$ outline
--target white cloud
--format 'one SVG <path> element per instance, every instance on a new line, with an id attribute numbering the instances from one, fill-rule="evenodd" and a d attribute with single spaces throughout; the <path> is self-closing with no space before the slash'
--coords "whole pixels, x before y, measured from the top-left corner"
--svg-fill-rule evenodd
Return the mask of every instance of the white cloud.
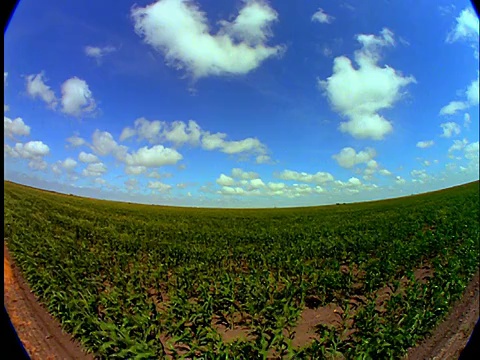
<path id="1" fill-rule="evenodd" d="M 143 166 L 131 166 L 127 165 L 126 167 L 125 165 L 125 173 L 129 175 L 139 175 L 147 171 L 147 167 Z"/>
<path id="2" fill-rule="evenodd" d="M 286 184 L 285 183 L 273 182 L 268 182 L 267 185 L 268 188 L 273 191 L 280 191 L 286 188 Z"/>
<path id="3" fill-rule="evenodd" d="M 86 153 L 82 151 L 79 155 L 78 158 L 80 162 L 86 163 L 90 163 L 99 162 L 99 160 L 97 156 L 93 154 L 87 153 Z"/>
<path id="4" fill-rule="evenodd" d="M 157 145 L 150 148 L 146 147 L 147 146 L 141 148 L 136 152 L 132 154 L 127 154 L 125 160 L 126 164 L 132 166 L 159 167 L 166 165 L 174 165 L 184 157 L 174 149 L 168 148 L 161 145 Z"/>
<path id="5" fill-rule="evenodd" d="M 171 185 L 165 184 L 161 182 L 157 181 L 149 181 L 148 184 L 148 188 L 153 190 L 157 190 L 157 191 L 162 193 L 170 191 L 170 190 L 172 187 Z"/>
<path id="6" fill-rule="evenodd" d="M 223 20 L 219 21 L 220 28 L 217 34 L 211 34 L 206 14 L 200 10 L 198 6 L 191 1 L 185 0 L 161 0 L 144 7 L 134 7 L 131 12 L 134 21 L 136 33 L 148 44 L 163 54 L 167 63 L 178 69 L 186 69 L 195 79 L 212 75 L 245 74 L 258 67 L 267 58 L 280 55 L 284 51 L 282 46 L 267 46 L 266 41 L 272 36 L 271 25 L 278 17 L 277 13 L 267 4 L 263 1 L 257 0 L 246 1 L 235 19 L 230 22 Z"/>
<path id="7" fill-rule="evenodd" d="M 88 85 L 85 81 L 76 77 L 74 77 L 67 80 L 63 83 L 61 88 L 62 96 L 61 100 L 62 108 L 62 112 L 72 116 L 80 116 L 86 113 L 89 113 L 95 110 L 96 104 Z"/>
<path id="8" fill-rule="evenodd" d="M 99 47 L 91 46 L 86 46 L 84 49 L 86 55 L 93 58 L 98 62 L 96 63 L 100 63 L 103 57 L 108 54 L 113 52 L 116 51 L 116 48 L 112 46 Z"/>
<path id="9" fill-rule="evenodd" d="M 24 144 L 22 143 L 16 143 L 14 147 L 9 147 L 11 150 L 9 154 L 13 157 L 18 157 L 27 159 L 31 159 L 48 155 L 50 151 L 49 147 L 41 141 L 31 141 Z"/>
<path id="10" fill-rule="evenodd" d="M 107 155 L 113 152 L 117 149 L 118 145 L 116 141 L 114 140 L 112 135 L 108 132 L 103 132 L 97 129 L 92 136 L 92 150 L 97 154 L 101 156 Z"/>
<path id="11" fill-rule="evenodd" d="M 135 121 L 133 130 L 131 127 L 124 128 L 120 136 L 120 141 L 123 141 L 135 135 L 141 140 L 146 140 L 152 144 L 157 144 L 167 142 L 171 143 L 177 147 L 187 144 L 194 146 L 201 146 L 205 150 L 217 150 L 230 155 L 245 154 L 256 155 L 256 163 L 266 163 L 271 161 L 268 151 L 267 147 L 256 138 L 249 138 L 235 141 L 227 140 L 227 134 L 223 133 L 211 133 L 202 129 L 195 121 L 189 119 L 188 123 L 181 121 L 175 121 L 171 123 L 157 120 L 150 121 L 142 117 Z"/>
<path id="12" fill-rule="evenodd" d="M 468 108 L 468 104 L 467 102 L 457 101 L 451 101 L 449 104 L 441 108 L 440 113 L 440 115 L 452 115 L 461 110 Z"/>
<path id="13" fill-rule="evenodd" d="M 257 173 L 253 172 L 247 172 L 239 168 L 233 168 L 231 173 L 233 178 L 245 180 L 251 180 L 259 178 L 259 176 Z"/>
<path id="14" fill-rule="evenodd" d="M 349 147 L 345 147 L 339 153 L 332 156 L 338 163 L 341 166 L 345 168 L 351 168 L 356 165 L 363 163 L 367 163 L 376 156 L 376 151 L 372 148 L 367 148 L 357 153 L 353 148 Z"/>
<path id="15" fill-rule="evenodd" d="M 456 23 L 455 27 L 447 36 L 446 42 L 451 43 L 460 40 L 469 40 L 478 42 L 479 34 L 479 20 L 472 8 L 465 8 L 456 19 Z"/>
<path id="16" fill-rule="evenodd" d="M 74 135 L 70 137 L 65 140 L 70 144 L 71 147 L 78 147 L 86 144 L 86 141 L 82 138 L 77 135 Z"/>
<path id="17" fill-rule="evenodd" d="M 310 174 L 305 172 L 298 172 L 290 170 L 285 170 L 276 176 L 283 180 L 290 180 L 297 181 L 305 183 L 323 184 L 334 180 L 333 176 L 327 172 L 318 172 L 314 174 Z"/>
<path id="18" fill-rule="evenodd" d="M 449 138 L 455 135 L 456 135 L 460 134 L 461 130 L 459 125 L 457 123 L 453 122 L 446 122 L 448 123 L 443 123 L 439 126 L 443 129 L 443 134 L 440 136 L 444 137 Z"/>
<path id="19" fill-rule="evenodd" d="M 68 158 L 61 162 L 61 166 L 67 171 L 71 171 L 76 167 L 77 163 L 74 159 L 70 158 Z"/>
<path id="20" fill-rule="evenodd" d="M 7 85 L 7 82 L 8 72 L 4 72 L 4 87 L 8 86 Z"/>
<path id="21" fill-rule="evenodd" d="M 258 155 L 256 158 L 256 163 L 259 164 L 263 164 L 270 163 L 271 161 L 271 157 L 267 155 Z"/>
<path id="22" fill-rule="evenodd" d="M 155 171 L 151 171 L 147 176 L 147 177 L 160 179 L 163 178 L 169 178 L 173 177 L 173 174 L 169 173 L 163 173 L 161 174 Z"/>
<path id="23" fill-rule="evenodd" d="M 466 139 L 462 139 L 464 140 L 454 140 L 453 145 L 449 148 L 448 153 L 450 154 L 455 151 L 459 151 L 465 148 L 468 143 L 468 140 Z"/>
<path id="24" fill-rule="evenodd" d="M 413 178 L 414 178 L 413 181 L 423 183 L 431 179 L 431 176 L 427 174 L 426 170 L 424 169 L 420 169 L 422 170 L 412 170 L 410 173 Z"/>
<path id="25" fill-rule="evenodd" d="M 380 171 L 379 169 L 379 173 L 384 176 L 389 176 L 393 174 L 388 170 L 386 169 L 381 169 Z"/>
<path id="26" fill-rule="evenodd" d="M 26 82 L 27 94 L 34 98 L 38 97 L 44 101 L 50 108 L 54 109 L 57 105 L 58 101 L 54 93 L 50 88 L 50 87 L 45 84 L 46 79 L 44 77 L 44 72 L 35 75 L 34 74 L 26 76 Z"/>
<path id="27" fill-rule="evenodd" d="M 434 141 L 433 140 L 430 140 L 426 141 L 421 141 L 417 142 L 416 147 L 421 148 L 426 148 L 430 147 L 434 145 Z"/>
<path id="28" fill-rule="evenodd" d="M 452 115 L 461 110 L 466 109 L 472 106 L 475 106 L 479 104 L 479 78 L 477 72 L 477 79 L 472 81 L 465 91 L 464 94 L 466 98 L 466 101 L 452 101 L 447 105 L 443 107 L 440 111 L 440 115 Z"/>
<path id="29" fill-rule="evenodd" d="M 51 168 L 54 174 L 59 175 L 63 172 L 62 171 L 59 164 L 56 163 L 51 165 Z"/>
<path id="30" fill-rule="evenodd" d="M 232 186 L 235 184 L 235 180 L 233 178 L 226 175 L 222 173 L 216 181 L 220 186 Z"/>
<path id="31" fill-rule="evenodd" d="M 261 179 L 257 178 L 259 179 L 254 179 L 250 180 L 250 183 L 251 187 L 256 188 L 254 189 L 261 188 L 265 187 L 265 184 Z"/>
<path id="32" fill-rule="evenodd" d="M 479 154 L 479 141 L 477 141 L 477 142 L 469 144 L 470 145 L 465 146 L 464 152 L 465 156 L 466 159 L 471 160 L 477 161 L 478 164 Z"/>
<path id="33" fill-rule="evenodd" d="M 107 170 L 106 166 L 101 162 L 96 162 L 98 163 L 92 163 L 88 164 L 86 168 L 82 171 L 82 175 L 84 176 L 91 177 L 99 177 L 104 174 Z"/>
<path id="34" fill-rule="evenodd" d="M 45 170 L 48 165 L 43 159 L 43 157 L 49 154 L 50 150 L 48 146 L 41 141 L 31 141 L 24 144 L 22 143 L 16 143 L 14 147 L 9 146 L 8 144 L 4 144 L 4 156 L 8 156 L 14 158 L 21 158 L 30 160 L 28 164 L 29 167 L 35 170 Z"/>
<path id="35" fill-rule="evenodd" d="M 465 113 L 464 116 L 464 121 L 463 126 L 468 129 L 470 125 L 471 121 L 470 115 L 469 113 Z"/>
<path id="36" fill-rule="evenodd" d="M 199 126 L 195 121 L 189 120 L 188 125 L 181 121 L 174 121 L 169 128 L 164 129 L 163 135 L 167 140 L 178 146 L 188 143 L 192 145 L 198 145 L 200 140 L 201 130 Z"/>
<path id="37" fill-rule="evenodd" d="M 124 141 L 131 137 L 133 137 L 136 133 L 137 132 L 133 129 L 129 127 L 127 127 L 123 129 L 121 134 L 119 138 L 119 141 Z"/>
<path id="38" fill-rule="evenodd" d="M 319 8 L 317 12 L 314 13 L 311 19 L 312 21 L 322 23 L 328 24 L 332 22 L 335 18 L 333 16 L 326 14 L 322 8 Z"/>
<path id="39" fill-rule="evenodd" d="M 396 176 L 395 181 L 398 184 L 405 184 L 406 182 L 407 181 L 400 176 Z"/>
<path id="40" fill-rule="evenodd" d="M 219 133 L 211 134 L 208 132 L 204 132 L 201 140 L 202 144 L 202 148 L 206 150 L 218 150 L 224 153 L 229 154 L 252 153 L 262 155 L 266 155 L 267 147 L 256 138 L 247 138 L 242 140 L 234 141 L 229 141 L 224 139 L 228 136 L 223 133 Z M 269 160 L 269 157 L 262 157 L 258 158 L 258 155 L 256 160 L 263 161 Z"/>
<path id="41" fill-rule="evenodd" d="M 90 147 L 94 153 L 101 156 L 105 156 L 111 154 L 121 161 L 125 161 L 128 149 L 126 146 L 120 145 L 115 141 L 113 137 L 109 132 L 103 131 L 96 129 L 92 136 L 92 143 Z"/>
<path id="42" fill-rule="evenodd" d="M 17 136 L 26 136 L 30 135 L 30 127 L 26 125 L 20 117 L 18 117 L 13 120 L 5 116 L 4 117 L 4 137 L 8 138 L 13 139 Z"/>
<path id="43" fill-rule="evenodd" d="M 333 74 L 325 80 L 319 80 L 318 84 L 325 92 L 334 110 L 338 112 L 349 120 L 340 124 L 340 130 L 349 134 L 356 138 L 380 140 L 394 130 L 392 124 L 377 112 L 390 108 L 403 96 L 402 89 L 408 85 L 417 82 L 413 76 L 405 77 L 390 66 L 379 67 L 377 64 L 380 59 L 380 52 L 381 48 L 394 45 L 393 33 L 387 29 L 382 29 L 381 36 L 367 35 L 357 35 L 356 39 L 363 47 L 354 54 L 355 61 L 358 65 L 358 70 L 353 67 L 351 61 L 346 56 L 341 56 L 334 59 Z"/>

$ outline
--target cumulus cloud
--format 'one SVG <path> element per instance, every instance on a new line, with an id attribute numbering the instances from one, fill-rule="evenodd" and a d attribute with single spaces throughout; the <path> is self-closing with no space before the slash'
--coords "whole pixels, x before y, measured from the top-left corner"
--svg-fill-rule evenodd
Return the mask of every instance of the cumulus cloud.
<path id="1" fill-rule="evenodd" d="M 240 168 L 233 168 L 231 173 L 233 178 L 244 180 L 251 180 L 259 178 L 259 177 L 258 173 L 245 171 Z"/>
<path id="2" fill-rule="evenodd" d="M 172 186 L 158 181 L 149 181 L 148 184 L 148 188 L 163 193 L 168 192 L 171 190 Z"/>
<path id="3" fill-rule="evenodd" d="M 468 144 L 468 140 L 466 139 L 462 139 L 464 140 L 454 140 L 453 143 L 448 150 L 449 155 L 450 154 L 455 151 L 459 151 L 464 149 L 467 145 Z"/>
<path id="4" fill-rule="evenodd" d="M 5 116 L 4 117 L 4 137 L 8 138 L 13 139 L 17 136 L 26 136 L 30 135 L 30 127 L 24 123 L 22 119 L 18 117 L 13 120 Z"/>
<path id="5" fill-rule="evenodd" d="M 353 148 L 349 147 L 345 147 L 339 153 L 332 156 L 337 162 L 341 167 L 347 168 L 351 168 L 356 165 L 363 163 L 367 163 L 376 156 L 376 151 L 372 148 L 367 148 L 357 153 Z"/>
<path id="6" fill-rule="evenodd" d="M 311 19 L 312 21 L 326 24 L 332 23 L 335 18 L 333 16 L 326 14 L 322 8 L 319 8 L 317 12 L 314 13 Z"/>
<path id="7" fill-rule="evenodd" d="M 88 164 L 86 168 L 82 170 L 82 175 L 88 177 L 99 177 L 105 173 L 106 173 L 107 169 L 107 167 L 102 162 L 98 162 L 96 163 L 92 163 Z"/>
<path id="8" fill-rule="evenodd" d="M 38 74 L 28 75 L 26 78 L 26 86 L 27 94 L 33 98 L 39 98 L 45 102 L 50 108 L 54 109 L 57 105 L 58 101 L 54 93 L 49 86 L 45 84 L 46 80 L 44 76 L 44 72 Z"/>
<path id="9" fill-rule="evenodd" d="M 103 57 L 108 54 L 113 52 L 116 51 L 116 48 L 112 46 L 99 47 L 93 46 L 86 46 L 84 49 L 86 55 L 93 58 L 98 62 L 96 63 L 100 63 Z"/>
<path id="10" fill-rule="evenodd" d="M 477 79 L 472 81 L 470 85 L 465 89 L 464 93 L 466 100 L 462 101 L 452 101 L 448 104 L 446 106 L 442 107 L 440 111 L 440 115 L 452 115 L 460 111 L 479 104 L 479 83 L 478 72 L 477 75 Z"/>
<path id="11" fill-rule="evenodd" d="M 61 88 L 62 96 L 61 101 L 62 107 L 61 111 L 72 116 L 80 116 L 87 113 L 90 113 L 95 110 L 96 104 L 88 85 L 85 80 L 79 79 L 78 77 L 74 77 L 67 80 L 63 83 Z"/>
<path id="12" fill-rule="evenodd" d="M 450 138 L 452 136 L 460 134 L 461 130 L 459 125 L 457 123 L 453 122 L 446 122 L 448 123 L 443 123 L 439 126 L 442 128 L 443 132 L 442 137 Z"/>
<path id="13" fill-rule="evenodd" d="M 84 152 L 83 151 L 79 154 L 78 158 L 80 162 L 87 163 L 92 163 L 99 162 L 99 160 L 97 156 L 93 154 Z"/>
<path id="14" fill-rule="evenodd" d="M 137 34 L 149 45 L 164 55 L 167 64 L 178 69 L 184 69 L 196 79 L 213 75 L 228 75 L 245 74 L 260 66 L 262 62 L 268 58 L 281 55 L 284 49 L 281 45 L 273 46 L 266 45 L 267 40 L 272 36 L 271 26 L 278 18 L 278 14 L 265 2 L 261 0 L 245 1 L 236 18 L 231 21 L 222 20 L 218 22 L 220 28 L 216 34 L 211 33 L 206 15 L 193 1 L 183 0 L 160 0 L 145 7 L 134 7 L 131 12 Z"/>
<path id="15" fill-rule="evenodd" d="M 184 157 L 174 149 L 168 148 L 161 145 L 157 145 L 150 148 L 145 146 L 141 148 L 136 152 L 127 154 L 125 160 L 126 164 L 130 166 L 144 166 L 149 168 L 154 167 L 159 167 L 167 165 L 174 165 Z"/>
<path id="16" fill-rule="evenodd" d="M 220 186 L 232 186 L 235 184 L 235 180 L 233 178 L 222 173 L 216 181 Z"/>
<path id="17" fill-rule="evenodd" d="M 12 147 L 8 144 L 4 144 L 4 156 L 8 156 L 14 158 L 21 158 L 30 160 L 28 164 L 29 167 L 35 170 L 45 170 L 48 165 L 42 158 L 50 153 L 50 148 L 45 144 L 41 141 L 31 141 L 24 144 L 22 143 L 16 143 L 14 147 Z"/>
<path id="18" fill-rule="evenodd" d="M 330 173 L 326 172 L 318 172 L 314 174 L 303 172 L 298 172 L 290 170 L 285 170 L 278 174 L 277 173 L 277 177 L 283 180 L 291 180 L 300 182 L 304 183 L 308 183 L 323 184 L 334 180 L 334 177 Z"/>
<path id="19" fill-rule="evenodd" d="M 67 171 L 71 171 L 76 167 L 77 163 L 75 160 L 69 157 L 62 162 L 61 161 L 61 166 Z"/>
<path id="20" fill-rule="evenodd" d="M 124 161 L 126 155 L 128 150 L 127 146 L 120 145 L 115 141 L 113 137 L 109 132 L 103 131 L 96 129 L 92 136 L 92 142 L 90 146 L 94 153 L 101 156 L 105 156 L 111 154 L 121 161 Z"/>
<path id="21" fill-rule="evenodd" d="M 71 145 L 68 146 L 74 147 L 78 147 L 86 144 L 86 141 L 82 138 L 77 135 L 74 135 L 70 137 L 65 140 Z"/>
<path id="22" fill-rule="evenodd" d="M 170 123 L 163 121 L 156 120 L 150 121 L 142 117 L 134 121 L 134 128 L 124 128 L 120 136 L 120 141 L 124 141 L 130 137 L 137 136 L 139 140 L 145 140 L 152 144 L 156 144 L 168 142 L 178 147 L 188 144 L 191 146 L 200 146 L 205 150 L 211 151 L 217 150 L 230 155 L 244 154 L 255 155 L 257 163 L 266 163 L 271 161 L 267 147 L 259 140 L 255 138 L 248 138 L 240 140 L 228 140 L 226 133 L 211 133 L 202 129 L 195 121 L 191 120 L 187 122 L 177 121 Z"/>
<path id="23" fill-rule="evenodd" d="M 121 134 L 119 138 L 119 141 L 124 141 L 136 135 L 136 131 L 133 129 L 129 127 L 123 129 Z"/>
<path id="24" fill-rule="evenodd" d="M 464 153 L 465 158 L 469 160 L 473 160 L 477 162 L 478 164 L 479 154 L 479 141 L 477 141 L 477 142 L 469 144 L 470 145 L 465 146 Z"/>
<path id="25" fill-rule="evenodd" d="M 426 148 L 430 147 L 434 145 L 434 141 L 433 140 L 430 140 L 426 141 L 421 141 L 417 142 L 416 147 L 421 148 Z"/>
<path id="26" fill-rule="evenodd" d="M 349 134 L 356 138 L 364 139 L 369 138 L 375 140 L 380 140 L 393 131 L 392 123 L 377 112 L 393 107 L 396 102 L 400 100 L 403 94 L 402 90 L 409 84 L 417 82 L 413 76 L 404 76 L 388 65 L 382 67 L 377 65 L 380 59 L 380 50 L 385 47 L 394 46 L 395 42 L 391 31 L 385 28 L 381 32 L 380 36 L 360 34 L 355 38 L 362 45 L 361 49 L 355 52 L 354 57 L 359 69 L 354 68 L 350 59 L 344 56 L 334 58 L 333 74 L 325 80 L 319 80 L 318 84 L 324 91 L 333 109 L 349 120 L 340 124 L 340 130 Z"/>
<path id="27" fill-rule="evenodd" d="M 447 35 L 446 42 L 451 43 L 461 40 L 474 41 L 478 43 L 479 33 L 479 20 L 472 8 L 465 8 L 456 19 L 456 24 L 452 31 Z"/>
<path id="28" fill-rule="evenodd" d="M 147 168 L 148 167 L 142 166 L 132 166 L 129 165 L 125 166 L 125 173 L 129 175 L 139 175 L 146 172 Z"/>

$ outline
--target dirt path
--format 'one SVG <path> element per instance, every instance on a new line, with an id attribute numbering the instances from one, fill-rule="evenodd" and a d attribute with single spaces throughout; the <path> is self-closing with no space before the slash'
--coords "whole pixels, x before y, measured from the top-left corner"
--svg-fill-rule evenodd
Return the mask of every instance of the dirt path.
<path id="1" fill-rule="evenodd" d="M 58 322 L 50 316 L 43 306 L 39 304 L 21 275 L 19 270 L 15 265 L 4 242 L 4 305 L 21 341 L 32 359 L 48 360 L 53 359 L 95 359 L 92 355 L 86 353 L 78 343 L 69 335 L 63 332 Z M 412 360 L 435 359 L 457 359 L 468 340 L 479 317 L 479 273 L 475 277 L 465 291 L 464 295 L 454 307 L 444 322 L 438 326 L 430 337 L 414 348 L 410 349 L 405 359 Z"/>
<path id="2" fill-rule="evenodd" d="M 15 265 L 4 242 L 4 305 L 12 323 L 16 330 L 19 337 L 32 360 L 75 359 L 95 359 L 92 355 L 87 354 L 78 343 L 69 335 L 63 332 L 59 324 L 36 299 L 23 279 L 18 268 Z"/>
<path id="3" fill-rule="evenodd" d="M 448 316 L 434 331 L 430 337 L 425 340 L 418 346 L 409 350 L 406 360 L 419 360 L 430 359 L 434 360 L 447 359 L 458 359 L 460 353 L 465 346 L 472 332 L 479 317 L 479 275 L 478 272 L 466 289 L 462 298 L 457 302 Z"/>

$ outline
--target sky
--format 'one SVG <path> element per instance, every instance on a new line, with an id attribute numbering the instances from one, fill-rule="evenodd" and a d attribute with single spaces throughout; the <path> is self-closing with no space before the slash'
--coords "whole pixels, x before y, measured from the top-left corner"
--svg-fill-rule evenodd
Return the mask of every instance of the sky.
<path id="1" fill-rule="evenodd" d="M 479 179 L 479 20 L 470 2 L 352 1 L 312 0 L 290 1 L 237 0 L 81 1 L 47 1 L 21 0 L 4 35 L 4 179 L 59 192 L 104 199 L 166 205 L 210 207 L 283 207 L 346 203 L 396 197 L 435 190 Z"/>

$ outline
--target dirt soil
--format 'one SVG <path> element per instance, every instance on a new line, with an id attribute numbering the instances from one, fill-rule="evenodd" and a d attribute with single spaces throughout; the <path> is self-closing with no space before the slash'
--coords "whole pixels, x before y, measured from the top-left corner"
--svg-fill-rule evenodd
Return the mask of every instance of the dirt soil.
<path id="1" fill-rule="evenodd" d="M 4 242 L 4 305 L 22 343 L 32 359 L 95 359 L 92 355 L 87 353 L 71 336 L 63 332 L 59 324 L 35 298 L 12 259 Z M 479 276 L 478 272 L 465 291 L 464 295 L 456 304 L 446 319 L 433 331 L 432 335 L 416 347 L 409 350 L 405 359 L 419 360 L 428 359 L 457 359 L 468 340 L 479 317 Z M 294 340 L 295 344 L 311 341 L 315 336 L 310 330 L 310 321 L 316 321 L 317 314 L 304 313 L 301 318 L 306 317 L 304 327 L 300 326 L 296 329 L 297 333 Z M 336 308 L 325 307 L 322 311 L 328 312 L 328 323 L 338 322 L 339 315 Z M 232 330 L 233 333 L 226 337 L 236 338 L 239 334 Z M 307 309 L 308 313 L 319 309 L 314 310 Z"/>
<path id="2" fill-rule="evenodd" d="M 11 321 L 17 332 L 18 336 L 22 342 L 31 359 L 35 360 L 72 359 L 95 359 L 92 355 L 86 353 L 79 343 L 72 338 L 68 333 L 63 332 L 60 325 L 37 300 L 30 290 L 13 261 L 4 242 L 4 304 Z"/>
<path id="3" fill-rule="evenodd" d="M 466 289 L 462 297 L 455 305 L 445 320 L 434 329 L 432 335 L 417 346 L 409 350 L 405 359 L 412 360 L 419 360 L 430 359 L 434 360 L 441 359 L 458 359 L 461 352 L 465 346 L 472 332 L 479 317 L 480 310 L 479 309 L 479 273 L 477 273 Z"/>

